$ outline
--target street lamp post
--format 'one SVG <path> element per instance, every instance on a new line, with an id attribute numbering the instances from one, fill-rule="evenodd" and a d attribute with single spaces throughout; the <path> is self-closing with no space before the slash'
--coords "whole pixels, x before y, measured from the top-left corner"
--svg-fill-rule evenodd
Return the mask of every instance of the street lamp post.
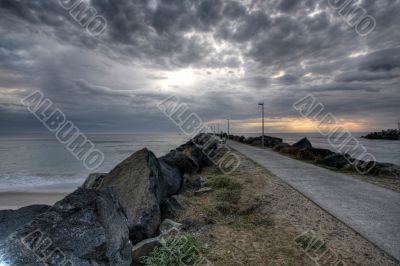
<path id="1" fill-rule="evenodd" d="M 260 105 L 262 108 L 262 144 L 263 148 L 265 146 L 264 143 L 264 102 L 259 102 L 258 105 Z"/>
<path id="2" fill-rule="evenodd" d="M 227 135 L 228 133 L 227 139 L 229 139 L 230 131 L 230 119 L 227 119 L 228 124 L 227 125 Z"/>

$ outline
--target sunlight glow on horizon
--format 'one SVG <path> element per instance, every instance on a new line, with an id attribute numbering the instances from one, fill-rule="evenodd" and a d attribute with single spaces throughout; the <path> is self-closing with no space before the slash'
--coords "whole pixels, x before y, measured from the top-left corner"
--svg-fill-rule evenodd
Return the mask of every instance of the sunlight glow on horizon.
<path id="1" fill-rule="evenodd" d="M 318 132 L 318 122 L 312 121 L 308 119 L 304 118 L 296 117 L 286 117 L 282 118 L 265 118 L 265 128 L 266 132 L 275 133 L 309 133 Z M 248 120 L 230 120 L 230 126 L 232 132 L 237 132 L 250 133 L 259 132 L 261 128 L 261 119 L 250 119 Z M 329 128 L 334 130 L 334 127 L 341 127 L 351 132 L 363 132 L 368 131 L 368 126 L 366 121 L 355 121 L 347 119 L 339 119 L 339 123 L 337 125 L 333 125 Z M 220 125 L 221 130 L 225 131 L 226 125 L 226 120 L 213 120 L 208 122 L 208 124 L 213 125 L 221 124 Z"/>

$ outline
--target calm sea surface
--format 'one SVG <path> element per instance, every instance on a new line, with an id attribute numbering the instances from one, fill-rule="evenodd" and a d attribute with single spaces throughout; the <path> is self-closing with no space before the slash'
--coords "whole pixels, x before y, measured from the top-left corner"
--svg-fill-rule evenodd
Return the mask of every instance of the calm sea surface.
<path id="1" fill-rule="evenodd" d="M 82 183 L 89 173 L 79 161 L 72 155 L 51 135 L 0 136 L 0 192 L 13 191 L 71 191 Z M 107 172 L 132 153 L 144 147 L 153 151 L 157 156 L 161 156 L 188 140 L 187 136 L 175 134 L 95 134 L 88 136 L 105 155 L 105 162 L 94 172 Z M 376 157 L 378 161 L 394 163 L 400 165 L 400 141 L 372 140 L 359 139 L 366 149 Z M 282 137 L 285 142 L 293 143 L 306 135 L 316 148 L 317 147 L 333 149 L 325 138 L 318 134 L 308 134 L 283 133 L 279 134 L 266 134 L 271 136 Z M 260 134 L 243 134 L 247 136 L 256 136 Z M 355 133 L 355 137 L 360 137 L 362 133 Z"/>
<path id="2" fill-rule="evenodd" d="M 81 184 L 90 172 L 85 169 L 81 161 L 79 161 L 61 144 L 60 144 L 53 135 L 5 136 L 0 136 L 0 192 L 9 191 L 52 191 L 69 192 Z M 173 134 L 101 134 L 90 135 L 89 133 L 88 138 L 104 153 L 105 157 L 104 163 L 97 169 L 93 172 L 108 172 L 120 162 L 136 151 L 145 147 L 153 151 L 157 156 L 161 156 L 187 141 L 189 138 L 183 135 Z"/>

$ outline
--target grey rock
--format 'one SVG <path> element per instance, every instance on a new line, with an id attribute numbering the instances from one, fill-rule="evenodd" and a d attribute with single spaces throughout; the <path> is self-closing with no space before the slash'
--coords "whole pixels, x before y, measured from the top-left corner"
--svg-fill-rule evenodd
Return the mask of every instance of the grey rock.
<path id="1" fill-rule="evenodd" d="M 304 138 L 302 139 L 291 146 L 299 148 L 301 150 L 310 149 L 312 148 L 312 144 L 310 142 L 307 138 Z"/>
<path id="2" fill-rule="evenodd" d="M 380 167 L 376 170 L 377 175 L 387 177 L 395 178 L 400 179 L 400 166 L 394 165 L 390 165 L 392 166 Z"/>
<path id="3" fill-rule="evenodd" d="M 155 238 L 146 239 L 140 242 L 134 246 L 132 250 L 132 254 L 133 262 L 138 264 L 142 264 L 143 258 L 149 255 L 156 248 L 162 246 L 161 242 L 159 237 L 153 237 Z"/>
<path id="4" fill-rule="evenodd" d="M 199 176 L 200 181 L 201 185 L 201 187 L 204 187 L 208 180 L 208 178 L 203 176 Z"/>
<path id="5" fill-rule="evenodd" d="M 165 184 L 166 194 L 169 196 L 177 194 L 181 188 L 183 183 L 183 178 L 177 166 L 171 165 L 167 163 L 162 160 L 159 160 L 163 180 Z"/>
<path id="6" fill-rule="evenodd" d="M 282 139 L 280 138 L 273 137 L 269 136 L 265 136 L 264 139 L 265 146 L 269 147 L 273 147 L 277 145 L 282 143 Z"/>
<path id="7" fill-rule="evenodd" d="M 194 192 L 195 196 L 200 196 L 202 195 L 213 191 L 213 189 L 209 187 L 204 187 Z"/>
<path id="8" fill-rule="evenodd" d="M 177 216 L 178 211 L 182 209 L 182 206 L 176 196 L 172 196 L 164 201 L 161 205 L 162 218 L 163 217 L 168 217 L 172 218 Z"/>
<path id="9" fill-rule="evenodd" d="M 108 189 L 95 190 L 79 189 L 69 195 L 49 209 L 12 233 L 0 245 L 0 254 L 2 254 L 2 262 L 8 265 L 125 265 L 130 265 L 132 260 L 132 246 L 128 238 L 128 227 L 126 218 L 112 190 Z"/>
<path id="10" fill-rule="evenodd" d="M 202 184 L 201 180 L 199 176 L 190 176 L 189 174 L 185 174 L 183 177 L 184 187 L 188 189 L 192 189 L 201 188 Z"/>
<path id="11" fill-rule="evenodd" d="M 379 139 L 396 140 L 400 140 L 400 130 L 398 129 L 387 129 L 389 130 L 384 130 L 380 132 L 376 132 L 370 133 L 365 136 L 362 136 L 362 138 L 371 139 Z"/>
<path id="12" fill-rule="evenodd" d="M 199 170 L 199 166 L 197 162 L 192 158 L 181 151 L 176 150 L 172 150 L 167 154 L 159 159 L 163 161 L 168 164 L 178 167 L 182 175 L 186 173 L 190 174 Z"/>
<path id="13" fill-rule="evenodd" d="M 308 148 L 307 149 L 299 150 L 298 155 L 300 159 L 307 160 L 321 160 L 321 159 L 333 154 L 334 152 L 331 151 L 327 149 Z"/>
<path id="14" fill-rule="evenodd" d="M 108 174 L 104 177 L 103 186 L 114 188 L 128 220 L 129 232 L 130 238 L 135 244 L 145 239 L 155 236 L 160 222 L 161 217 L 160 204 L 163 202 L 167 195 L 164 182 L 163 181 L 159 162 L 152 152 L 145 148 L 136 152 L 118 165 Z"/>
<path id="15" fill-rule="evenodd" d="M 350 164 L 350 159 L 348 155 L 343 155 L 338 153 L 334 153 L 334 154 L 327 156 L 317 162 L 331 167 L 338 168 L 343 168 L 347 165 Z"/>
<path id="16" fill-rule="evenodd" d="M 0 211 L 0 242 L 17 229 L 23 225 L 30 222 L 34 218 L 39 215 L 47 211 L 51 207 L 47 205 L 32 205 L 30 206 L 24 207 L 17 210 L 4 210 Z"/>

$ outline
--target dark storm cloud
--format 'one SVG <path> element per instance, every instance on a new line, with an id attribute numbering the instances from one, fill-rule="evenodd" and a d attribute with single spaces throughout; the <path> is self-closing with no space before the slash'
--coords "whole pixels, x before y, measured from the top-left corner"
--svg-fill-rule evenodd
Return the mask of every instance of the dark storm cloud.
<path id="1" fill-rule="evenodd" d="M 365 57 L 365 59 L 360 63 L 359 68 L 361 70 L 367 70 L 373 72 L 383 71 L 386 72 L 396 69 L 400 68 L 400 48 L 389 48 L 372 53 Z"/>
<path id="2" fill-rule="evenodd" d="M 307 0 L 303 1 L 279 0 L 266 1 L 202 0 L 93 0 L 88 2 L 107 22 L 107 30 L 99 37 L 90 36 L 55 0 L 2 0 L 0 5 L 0 93 L 2 100 L 0 106 L 0 124 L 16 126 L 20 121 L 33 127 L 36 123 L 27 123 L 28 115 L 19 105 L 19 99 L 34 89 L 40 89 L 69 115 L 82 125 L 90 125 L 97 129 L 106 124 L 107 130 L 123 128 L 136 129 L 150 120 L 166 127 L 164 117 L 157 111 L 156 102 L 173 93 L 177 94 L 206 120 L 230 115 L 241 119 L 254 118 L 257 114 L 256 102 L 263 99 L 266 103 L 266 112 L 275 117 L 297 116 L 291 105 L 310 91 L 333 112 L 356 120 L 360 117 L 370 117 L 387 124 L 371 121 L 371 125 L 388 126 L 397 120 L 398 113 L 400 60 L 399 1 L 361 1 L 360 5 L 377 20 L 377 28 L 369 35 L 361 38 L 326 1 Z M 187 69 L 193 72 L 183 72 L 178 78 L 176 72 Z M 196 82 L 189 82 L 185 79 L 193 78 Z"/>

